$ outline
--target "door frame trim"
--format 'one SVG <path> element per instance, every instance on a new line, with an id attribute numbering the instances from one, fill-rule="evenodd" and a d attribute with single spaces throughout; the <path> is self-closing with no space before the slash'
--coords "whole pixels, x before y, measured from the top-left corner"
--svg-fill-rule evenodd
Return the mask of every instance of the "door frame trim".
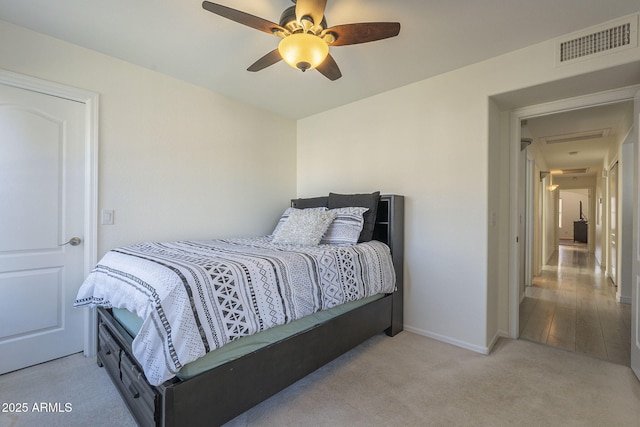
<path id="1" fill-rule="evenodd" d="M 5 70 L 0 68 L 0 84 L 58 97 L 85 104 L 85 153 L 84 164 L 85 168 L 83 204 L 84 208 L 84 243 L 83 247 L 84 257 L 84 276 L 86 277 L 97 262 L 98 235 L 97 231 L 98 193 L 98 122 L 99 93 L 97 93 Z M 96 355 L 97 339 L 96 333 L 97 323 L 96 309 L 85 310 L 84 319 L 84 339 L 83 347 L 84 355 L 88 357 Z"/>

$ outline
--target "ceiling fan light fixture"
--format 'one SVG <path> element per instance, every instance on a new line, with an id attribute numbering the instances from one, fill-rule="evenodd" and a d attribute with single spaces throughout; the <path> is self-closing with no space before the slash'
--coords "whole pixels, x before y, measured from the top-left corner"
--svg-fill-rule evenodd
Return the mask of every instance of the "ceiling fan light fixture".
<path id="1" fill-rule="evenodd" d="M 284 38 L 279 42 L 278 50 L 283 60 L 292 67 L 304 71 L 315 68 L 321 64 L 326 58 L 329 52 L 329 47 L 325 41 L 314 34 L 306 33 L 295 33 Z"/>
<path id="2" fill-rule="evenodd" d="M 294 4 L 283 11 L 278 24 L 242 11 L 205 0 L 201 5 L 205 10 L 238 23 L 281 38 L 279 46 L 256 61 L 246 71 L 256 72 L 283 60 L 292 67 L 303 71 L 316 68 L 321 74 L 333 82 L 343 76 L 335 60 L 329 53 L 329 46 L 345 46 L 372 42 L 397 36 L 400 31 L 400 22 L 366 22 L 345 24 L 329 27 L 324 16 L 327 0 L 292 0 Z"/>

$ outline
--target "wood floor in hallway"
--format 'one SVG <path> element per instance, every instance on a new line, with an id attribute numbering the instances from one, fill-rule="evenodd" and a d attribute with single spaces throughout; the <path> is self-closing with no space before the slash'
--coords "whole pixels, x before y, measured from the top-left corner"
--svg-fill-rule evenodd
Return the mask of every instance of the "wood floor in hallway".
<path id="1" fill-rule="evenodd" d="M 527 287 L 524 298 L 520 305 L 520 338 L 549 345 L 571 351 L 587 354 L 594 357 L 629 366 L 630 362 L 631 312 L 630 305 L 616 302 L 616 287 L 608 280 L 596 261 L 594 255 L 588 252 L 586 244 L 560 245 L 548 265 L 544 265 L 542 273 L 533 279 L 533 286 Z"/>

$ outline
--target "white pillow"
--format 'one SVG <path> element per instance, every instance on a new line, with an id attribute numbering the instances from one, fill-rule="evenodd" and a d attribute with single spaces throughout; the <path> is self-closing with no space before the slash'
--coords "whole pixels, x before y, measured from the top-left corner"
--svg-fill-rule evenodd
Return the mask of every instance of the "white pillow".
<path id="1" fill-rule="evenodd" d="M 284 223 L 288 218 L 292 211 L 301 210 L 303 209 L 292 208 L 294 207 L 288 207 L 283 213 L 272 233 L 272 235 L 275 235 L 278 231 L 279 229 Z M 305 208 L 308 209 L 312 209 L 325 211 L 329 210 L 325 207 L 319 207 L 317 208 Z"/>
<path id="2" fill-rule="evenodd" d="M 273 243 L 307 246 L 313 246 L 318 245 L 322 237 L 336 216 L 336 213 L 327 210 L 311 209 L 295 209 L 289 213 L 289 215 L 285 222 L 277 230 L 274 234 Z"/>
<path id="3" fill-rule="evenodd" d="M 344 207 L 329 210 L 336 214 L 336 218 L 331 224 L 321 240 L 320 244 L 341 245 L 352 245 L 357 243 L 364 224 L 364 213 L 370 209 L 363 207 Z"/>

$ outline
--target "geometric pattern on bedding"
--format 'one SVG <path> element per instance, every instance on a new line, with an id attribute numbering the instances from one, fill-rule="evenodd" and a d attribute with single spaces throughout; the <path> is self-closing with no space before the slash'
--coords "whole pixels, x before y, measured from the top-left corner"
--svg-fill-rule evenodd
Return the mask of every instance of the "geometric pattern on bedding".
<path id="1" fill-rule="evenodd" d="M 240 299 L 236 290 L 236 285 L 229 267 L 222 263 L 211 263 L 213 264 L 207 269 L 211 278 L 214 289 L 214 294 L 218 300 L 222 309 L 222 313 L 223 317 L 231 336 L 236 336 L 240 337 L 248 334 L 248 328 L 246 325 L 246 319 L 239 306 L 238 302 Z"/>
<path id="2" fill-rule="evenodd" d="M 102 306 L 128 309 L 144 321 L 132 345 L 133 353 L 143 368 L 148 381 L 153 385 L 158 385 L 171 378 L 186 364 L 229 342 L 341 304 L 381 293 L 392 293 L 395 286 L 395 274 L 388 246 L 376 241 L 349 246 L 324 245 L 305 247 L 271 243 L 272 236 L 253 238 L 140 244 L 109 251 L 89 275 L 79 290 L 75 306 Z"/>

